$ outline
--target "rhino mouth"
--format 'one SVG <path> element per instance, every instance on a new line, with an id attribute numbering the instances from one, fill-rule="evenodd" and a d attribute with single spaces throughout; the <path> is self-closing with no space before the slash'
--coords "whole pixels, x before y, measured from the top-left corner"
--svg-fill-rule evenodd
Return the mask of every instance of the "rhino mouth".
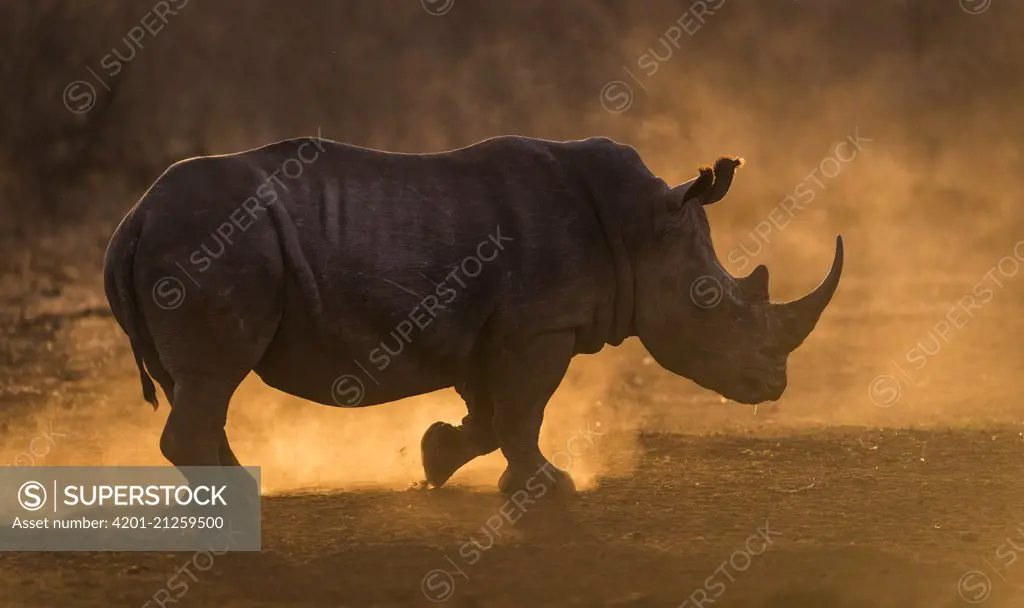
<path id="1" fill-rule="evenodd" d="M 768 401 L 776 401 L 780 399 L 786 388 L 787 384 L 785 378 L 771 377 L 764 375 L 752 377 L 745 377 L 727 387 L 723 387 L 720 393 L 728 399 L 744 404 L 752 405 Z"/>
<path id="2" fill-rule="evenodd" d="M 766 401 L 777 401 L 781 398 L 787 387 L 787 380 L 784 372 L 780 373 L 770 371 L 766 368 L 745 368 L 739 376 L 728 376 L 716 374 L 702 377 L 688 376 L 695 382 L 702 387 L 715 392 L 729 400 L 742 404 L 751 405 L 762 403 Z"/>

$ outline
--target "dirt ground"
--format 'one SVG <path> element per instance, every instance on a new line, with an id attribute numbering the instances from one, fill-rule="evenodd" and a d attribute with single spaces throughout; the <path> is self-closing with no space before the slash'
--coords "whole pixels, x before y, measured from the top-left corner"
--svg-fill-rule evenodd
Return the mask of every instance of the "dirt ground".
<path id="1" fill-rule="evenodd" d="M 984 264 L 956 276 L 891 277 L 888 284 L 854 271 L 813 338 L 790 359 L 790 390 L 779 404 L 754 409 L 727 403 L 653 366 L 635 342 L 580 361 L 551 405 L 545 441 L 549 455 L 568 445 L 580 446 L 565 464 L 584 490 L 568 501 L 513 507 L 495 492 L 501 458 L 473 464 L 440 491 L 418 488 L 417 438 L 431 420 L 459 418 L 457 399 L 448 393 L 355 412 L 320 407 L 279 396 L 254 381 L 242 386 L 228 429 L 242 462 L 264 466 L 263 551 L 257 554 L 125 553 L 0 553 L 0 606 L 412 606 L 581 606 L 940 607 L 978 604 L 998 608 L 1024 605 L 1024 566 L 1015 564 L 1024 544 L 1024 431 L 1017 379 L 1023 323 L 1012 312 L 1021 292 L 1008 276 L 990 306 L 943 340 L 923 369 L 910 371 L 904 352 L 928 339 L 947 309 L 990 269 Z M 4 464 L 161 464 L 157 442 L 166 406 L 155 414 L 142 402 L 126 341 L 104 311 L 99 269 L 111 223 L 82 224 L 41 239 L 4 242 L 0 294 L 0 458 Z M 580 429 L 591 429 L 593 441 L 570 443 Z M 883 308 L 873 293 L 890 298 Z"/>

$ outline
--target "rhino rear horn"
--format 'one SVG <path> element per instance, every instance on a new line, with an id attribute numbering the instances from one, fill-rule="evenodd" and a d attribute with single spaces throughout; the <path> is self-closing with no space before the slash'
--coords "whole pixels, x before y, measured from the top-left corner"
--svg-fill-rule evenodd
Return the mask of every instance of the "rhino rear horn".
<path id="1" fill-rule="evenodd" d="M 746 300 L 754 302 L 769 302 L 769 272 L 766 266 L 762 264 L 756 267 L 748 276 L 737 279 L 740 290 Z"/>

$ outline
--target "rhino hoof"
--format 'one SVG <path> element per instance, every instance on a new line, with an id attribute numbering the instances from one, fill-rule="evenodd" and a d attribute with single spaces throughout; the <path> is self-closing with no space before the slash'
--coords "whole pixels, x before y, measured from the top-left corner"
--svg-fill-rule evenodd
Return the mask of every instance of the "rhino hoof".
<path id="1" fill-rule="evenodd" d="M 435 422 L 425 432 L 421 442 L 421 451 L 426 481 L 435 488 L 443 486 L 447 481 L 460 467 L 471 459 L 463 432 L 459 428 L 444 422 Z"/>
<path id="2" fill-rule="evenodd" d="M 540 466 L 526 470 L 516 467 L 509 466 L 501 476 L 498 484 L 500 493 L 508 495 L 521 491 L 525 491 L 535 499 L 539 499 L 546 495 L 558 497 L 570 496 L 576 494 L 576 487 L 570 475 L 548 462 Z"/>

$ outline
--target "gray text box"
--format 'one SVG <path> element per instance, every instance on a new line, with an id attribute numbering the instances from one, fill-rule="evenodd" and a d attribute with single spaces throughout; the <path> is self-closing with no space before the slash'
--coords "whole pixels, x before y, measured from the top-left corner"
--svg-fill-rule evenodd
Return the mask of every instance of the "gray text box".
<path id="1" fill-rule="evenodd" d="M 84 466 L 80 467 L 0 467 L 0 551 L 216 551 L 259 551 L 261 547 L 260 512 L 260 467 L 110 467 Z"/>

